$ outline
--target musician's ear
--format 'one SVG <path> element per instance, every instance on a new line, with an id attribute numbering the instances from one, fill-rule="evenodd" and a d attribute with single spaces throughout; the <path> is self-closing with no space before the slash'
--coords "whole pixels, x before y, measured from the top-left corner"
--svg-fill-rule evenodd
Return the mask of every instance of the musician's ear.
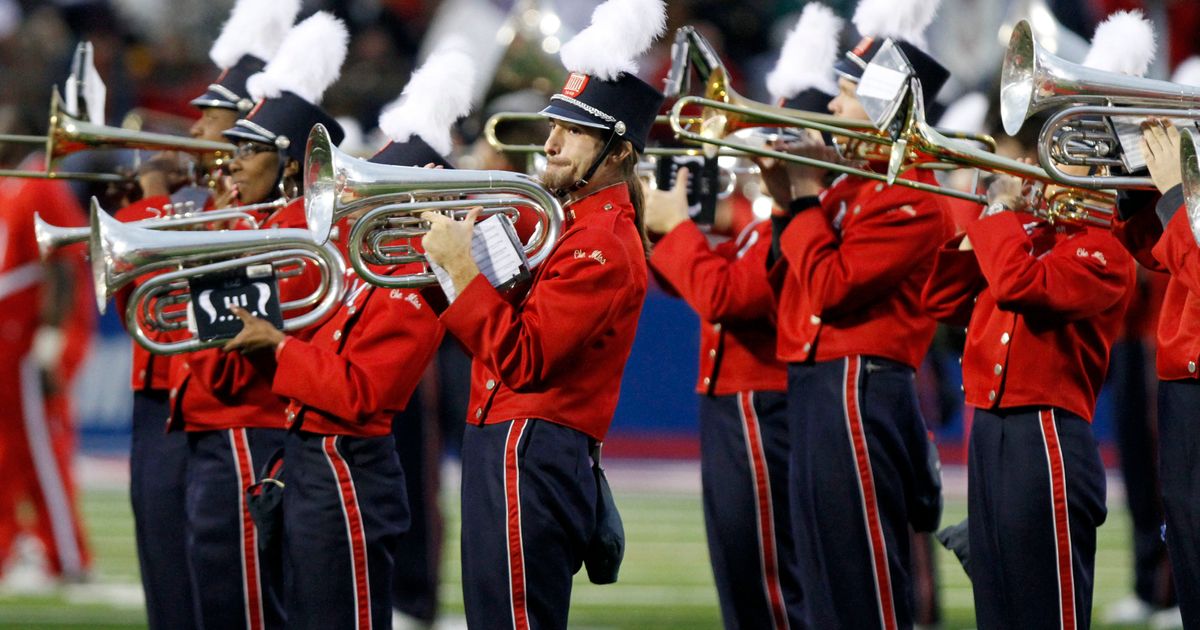
<path id="1" fill-rule="evenodd" d="M 301 166 L 297 160 L 289 159 L 284 169 L 283 174 L 284 178 L 296 176 L 301 172 Z"/>

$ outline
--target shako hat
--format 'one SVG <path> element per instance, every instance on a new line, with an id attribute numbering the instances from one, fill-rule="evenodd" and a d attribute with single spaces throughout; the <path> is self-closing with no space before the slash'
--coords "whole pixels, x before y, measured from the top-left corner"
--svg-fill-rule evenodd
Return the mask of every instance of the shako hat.
<path id="1" fill-rule="evenodd" d="M 379 126 L 389 139 L 388 143 L 369 160 L 376 163 L 407 166 L 423 166 L 431 162 L 444 168 L 453 168 L 447 158 L 452 149 L 450 130 L 452 125 L 470 111 L 476 79 L 475 63 L 461 38 L 453 37 L 440 44 L 412 76 L 398 99 L 386 107 L 380 117 Z"/>
<path id="2" fill-rule="evenodd" d="M 820 3 L 811 2 L 806 5 L 796 26 L 789 33 L 781 49 L 780 56 L 773 70 L 766 77 L 767 88 L 774 101 L 787 108 L 813 112 L 826 112 L 828 104 L 838 92 L 831 67 L 837 60 L 839 39 L 844 23 L 830 8 Z"/>
<path id="3" fill-rule="evenodd" d="M 292 26 L 300 7 L 300 0 L 238 0 L 209 53 L 211 59 L 222 72 L 203 94 L 190 101 L 197 108 L 217 108 L 230 109 L 245 113 L 253 107 L 253 101 L 246 88 L 246 81 L 252 75 L 262 70 L 277 51 Z"/>
<path id="4" fill-rule="evenodd" d="M 560 55 L 564 65 L 570 73 L 560 93 L 553 95 L 548 106 L 540 112 L 544 116 L 611 132 L 610 139 L 614 137 L 628 140 L 638 152 L 643 151 L 652 126 L 665 98 L 661 92 L 637 77 L 637 60 L 665 30 L 665 6 L 661 0 L 608 0 L 594 10 L 590 25 L 563 46 Z"/>
<path id="5" fill-rule="evenodd" d="M 852 20 L 862 38 L 857 45 L 834 64 L 835 71 L 841 76 L 856 82 L 861 78 L 865 68 L 888 40 L 892 40 L 904 54 L 921 84 L 924 101 L 928 106 L 933 103 L 938 93 L 950 77 L 950 71 L 925 51 L 926 43 L 924 32 L 932 21 L 940 4 L 940 0 L 861 0 Z"/>
<path id="6" fill-rule="evenodd" d="M 232 141 L 247 140 L 274 145 L 289 158 L 303 163 L 306 143 L 310 130 L 318 123 L 325 125 L 334 144 L 340 144 L 345 134 L 337 121 L 318 105 L 324 92 L 337 78 L 346 55 L 348 36 L 345 25 L 331 14 L 322 11 L 311 16 L 291 29 L 277 53 L 262 71 L 247 79 L 248 92 L 256 102 L 253 108 L 230 129 L 223 134 Z"/>

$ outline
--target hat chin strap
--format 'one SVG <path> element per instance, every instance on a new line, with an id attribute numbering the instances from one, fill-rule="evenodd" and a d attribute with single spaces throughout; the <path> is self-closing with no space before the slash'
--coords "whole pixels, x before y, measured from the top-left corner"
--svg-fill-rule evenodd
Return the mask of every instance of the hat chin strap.
<path id="1" fill-rule="evenodd" d="M 571 194 L 588 185 L 589 181 L 593 176 L 609 153 L 614 145 L 614 142 L 617 136 L 614 132 L 609 131 L 605 144 L 584 175 L 578 181 L 565 188 L 559 189 L 552 191 L 558 198 L 564 198 Z"/>

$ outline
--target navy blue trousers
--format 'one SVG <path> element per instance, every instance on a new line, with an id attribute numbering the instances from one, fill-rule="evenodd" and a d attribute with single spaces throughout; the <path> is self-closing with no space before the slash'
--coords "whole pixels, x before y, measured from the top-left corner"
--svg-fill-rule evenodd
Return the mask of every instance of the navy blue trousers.
<path id="1" fill-rule="evenodd" d="M 392 604 L 395 609 L 416 619 L 432 623 L 437 616 L 442 536 L 442 519 L 439 503 L 441 449 L 440 429 L 436 415 L 426 410 L 421 385 L 410 399 L 406 409 L 395 414 L 392 423 L 392 434 L 404 477 L 411 525 L 398 540 L 392 586 Z"/>
<path id="2" fill-rule="evenodd" d="M 1200 409 L 1200 384 L 1195 381 L 1159 381 L 1159 394 L 1160 475 L 1166 521 L 1166 541 L 1173 571 L 1179 604 L 1185 627 L 1200 628 L 1200 424 L 1197 420 Z"/>
<path id="3" fill-rule="evenodd" d="M 262 554 L 258 549 L 258 533 L 245 502 L 245 489 L 256 481 L 262 467 L 274 453 L 283 447 L 285 431 L 273 429 L 235 429 L 188 433 L 187 494 L 186 498 L 188 563 L 200 627 L 209 630 L 282 628 L 284 624 L 282 599 L 283 577 L 280 544 Z"/>
<path id="4" fill-rule="evenodd" d="M 168 393 L 161 390 L 134 391 L 130 463 L 130 492 L 140 573 L 145 596 L 148 627 L 152 630 L 188 629 L 197 627 L 189 572 L 187 568 L 185 500 L 188 446 L 186 434 L 178 431 L 167 433 Z"/>
<path id="5" fill-rule="evenodd" d="M 291 580 L 286 599 L 288 629 L 372 628 L 391 629 L 391 591 L 397 540 L 408 526 L 409 518 L 403 474 L 391 435 L 373 438 L 319 435 L 300 431 L 287 434 L 284 451 L 284 554 Z"/>
<path id="6" fill-rule="evenodd" d="M 1097 527 L 1106 519 L 1105 498 L 1106 476 L 1090 423 L 1068 412 L 1049 408 L 1026 408 L 999 413 L 976 409 L 970 437 L 968 495 L 970 567 L 977 625 L 980 629 L 1041 628 L 1086 628 L 1090 626 Z"/>
<path id="7" fill-rule="evenodd" d="M 567 628 L 573 575 L 581 568 L 586 547 L 596 527 L 597 492 L 589 454 L 589 438 L 583 433 L 547 421 L 526 419 L 486 425 L 468 425 L 465 429 L 462 456 L 462 558 L 464 601 L 468 627 L 478 629 L 503 628 L 544 630 Z"/>
<path id="8" fill-rule="evenodd" d="M 888 360 L 855 356 L 831 361 L 788 365 L 788 406 L 791 446 L 789 485 L 792 518 L 808 625 L 814 628 L 843 628 L 856 630 L 906 628 L 912 625 L 912 593 L 910 581 L 909 506 L 924 489 L 918 485 L 927 461 L 929 445 L 925 426 L 917 405 L 913 369 Z"/>
<path id="9" fill-rule="evenodd" d="M 1134 591 L 1141 600 L 1159 608 L 1175 605 L 1175 593 L 1167 550 L 1161 531 L 1164 520 L 1161 485 L 1158 472 L 1158 451 L 1156 414 L 1151 413 L 1151 388 L 1147 376 L 1153 372 L 1152 356 L 1140 339 L 1126 339 L 1113 344 L 1106 386 L 1110 387 L 1115 413 L 1115 438 L 1132 526 L 1134 573 Z"/>
<path id="10" fill-rule="evenodd" d="M 746 392 L 733 395 L 700 397 L 700 431 L 702 492 L 708 547 L 725 629 L 804 628 L 804 617 L 788 500 L 787 476 L 789 444 L 785 392 Z"/>

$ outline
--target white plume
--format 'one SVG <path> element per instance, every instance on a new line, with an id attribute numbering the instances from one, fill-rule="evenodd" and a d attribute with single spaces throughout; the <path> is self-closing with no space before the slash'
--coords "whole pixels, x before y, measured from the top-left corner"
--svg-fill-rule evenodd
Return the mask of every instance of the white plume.
<path id="1" fill-rule="evenodd" d="M 1171 82 L 1186 86 L 1200 87 L 1200 56 L 1191 56 L 1180 63 L 1172 75 Z"/>
<path id="2" fill-rule="evenodd" d="M 925 31 L 932 21 L 940 5 L 940 0 L 861 0 L 856 10 L 853 21 L 860 35 L 864 37 L 889 38 L 906 41 L 923 50 L 926 48 Z"/>
<path id="3" fill-rule="evenodd" d="M 300 0 L 238 0 L 209 52 L 211 60 L 223 70 L 233 67 L 246 53 L 267 62 L 271 60 L 291 28 L 300 9 Z"/>
<path id="4" fill-rule="evenodd" d="M 471 110 L 475 79 L 475 61 L 468 52 L 467 42 L 460 37 L 453 37 L 438 47 L 412 76 L 398 99 L 386 107 L 379 120 L 379 126 L 393 142 L 405 142 L 415 135 L 419 136 L 443 157 L 451 153 L 450 127 Z"/>
<path id="5" fill-rule="evenodd" d="M 315 105 L 319 105 L 323 93 L 338 77 L 347 52 L 348 32 L 343 22 L 329 13 L 321 11 L 293 27 L 274 56 L 263 71 L 251 76 L 247 81 L 247 91 L 254 100 L 277 97 L 284 91 L 289 91 Z"/>
<path id="6" fill-rule="evenodd" d="M 979 92 L 969 92 L 958 99 L 948 106 L 937 124 L 937 128 L 970 133 L 983 133 L 989 108 L 989 102 L 986 96 Z"/>
<path id="7" fill-rule="evenodd" d="M 665 6 L 662 0 L 608 0 L 594 9 L 590 25 L 561 47 L 560 56 L 567 70 L 595 76 L 603 80 L 615 80 L 621 72 L 632 74 L 637 72 L 637 58 L 644 54 L 664 31 L 666 22 Z"/>
<path id="8" fill-rule="evenodd" d="M 767 87 L 774 100 L 789 99 L 809 88 L 816 88 L 828 94 L 835 94 L 837 89 L 831 68 L 837 59 L 839 36 L 844 24 L 842 19 L 826 6 L 819 3 L 811 2 L 805 6 L 796 26 L 788 35 L 781 49 L 780 57 L 775 67 L 766 77 Z"/>
<path id="9" fill-rule="evenodd" d="M 1153 27 L 1140 10 L 1132 11 L 1117 11 L 1106 18 L 1097 28 L 1087 55 L 1082 65 L 1095 69 L 1139 77 L 1145 74 L 1155 57 L 1157 49 Z"/>

